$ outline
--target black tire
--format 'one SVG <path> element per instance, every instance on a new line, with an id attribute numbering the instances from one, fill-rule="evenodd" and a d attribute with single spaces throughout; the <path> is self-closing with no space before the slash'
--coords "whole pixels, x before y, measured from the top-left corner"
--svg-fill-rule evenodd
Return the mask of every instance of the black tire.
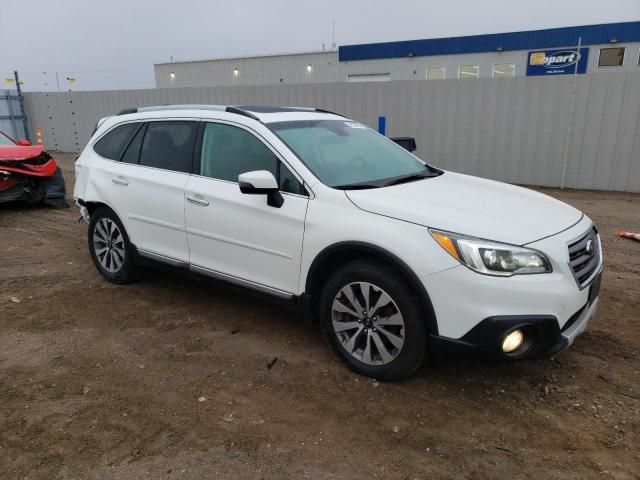
<path id="1" fill-rule="evenodd" d="M 423 365 L 427 357 L 427 324 L 419 299 L 412 292 L 404 278 L 388 266 L 370 261 L 359 260 L 345 265 L 333 273 L 328 279 L 321 292 L 318 305 L 322 332 L 335 353 L 357 373 L 384 381 L 396 381 L 406 378 Z M 348 351 L 334 329 L 332 308 L 336 297 L 343 288 L 357 282 L 366 282 L 380 289 L 371 294 L 374 298 L 381 290 L 390 297 L 401 315 L 404 326 L 398 332 L 404 333 L 404 342 L 401 348 L 396 350 L 395 358 L 387 363 L 375 365 L 363 362 Z M 380 329 L 388 327 L 378 327 L 378 340 L 386 335 L 381 334 Z M 384 360 L 380 356 L 376 356 L 379 363 Z M 371 342 L 372 340 L 364 338 L 363 342 Z M 369 325 L 372 332 L 377 331 Z M 372 321 L 367 317 L 366 321 Z M 348 319 L 353 317 L 349 314 Z"/>
<path id="2" fill-rule="evenodd" d="M 88 230 L 88 244 L 90 253 L 95 266 L 102 276 L 107 280 L 116 284 L 123 284 L 133 282 L 139 278 L 139 270 L 135 262 L 135 250 L 131 243 L 122 223 L 116 214 L 109 208 L 104 207 L 98 209 L 91 214 Z M 97 236 L 104 237 L 104 224 L 109 225 L 109 221 L 113 223 L 122 237 L 122 242 L 113 243 L 112 247 L 116 250 L 110 259 L 112 263 L 107 260 L 105 265 L 103 259 L 104 257 L 97 252 L 98 248 L 104 246 L 104 242 L 94 242 L 97 228 L 99 230 Z M 115 252 L 124 252 L 124 255 Z M 118 240 L 117 236 L 112 240 Z"/>

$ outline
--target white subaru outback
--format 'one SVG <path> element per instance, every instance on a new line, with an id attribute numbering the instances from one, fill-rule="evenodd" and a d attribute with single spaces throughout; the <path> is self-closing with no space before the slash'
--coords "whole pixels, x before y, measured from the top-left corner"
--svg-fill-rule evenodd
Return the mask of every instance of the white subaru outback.
<path id="1" fill-rule="evenodd" d="M 131 109 L 101 120 L 76 164 L 75 199 L 88 223 L 88 246 L 97 269 L 109 281 L 122 284 L 136 279 L 141 259 L 152 260 L 231 282 L 297 303 L 308 319 L 318 321 L 334 351 L 358 373 L 385 380 L 402 379 L 421 366 L 430 353 L 450 351 L 506 360 L 548 356 L 571 344 L 596 312 L 602 265 L 601 240 L 591 220 L 575 208 L 531 190 L 434 168 L 363 124 L 320 109 L 184 105 Z"/>

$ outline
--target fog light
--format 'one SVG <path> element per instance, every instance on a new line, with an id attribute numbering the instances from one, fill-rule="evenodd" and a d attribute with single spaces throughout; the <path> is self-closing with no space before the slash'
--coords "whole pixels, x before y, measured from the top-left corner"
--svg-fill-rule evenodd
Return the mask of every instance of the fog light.
<path id="1" fill-rule="evenodd" d="M 504 353 L 511 353 L 515 351 L 521 347 L 524 341 L 524 335 L 522 331 L 518 329 L 513 331 L 507 335 L 503 341 L 502 345 L 502 349 Z"/>

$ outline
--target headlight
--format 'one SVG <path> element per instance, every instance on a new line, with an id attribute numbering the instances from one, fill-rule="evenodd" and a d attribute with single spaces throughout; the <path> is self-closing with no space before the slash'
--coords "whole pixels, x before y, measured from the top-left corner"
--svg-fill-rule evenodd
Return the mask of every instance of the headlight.
<path id="1" fill-rule="evenodd" d="M 430 229 L 430 233 L 440 246 L 463 264 L 475 271 L 485 274 L 499 276 L 510 276 L 518 274 L 529 274 L 548 273 L 552 271 L 551 264 L 544 254 L 535 250 L 517 246 L 484 240 L 453 233 L 434 230 Z"/>

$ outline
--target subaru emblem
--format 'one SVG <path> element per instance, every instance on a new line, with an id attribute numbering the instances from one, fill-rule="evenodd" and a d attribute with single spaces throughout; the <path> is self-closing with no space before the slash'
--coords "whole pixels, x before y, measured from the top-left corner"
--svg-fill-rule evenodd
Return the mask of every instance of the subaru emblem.
<path id="1" fill-rule="evenodd" d="M 586 251 L 589 255 L 593 255 L 595 252 L 594 243 L 592 239 L 588 239 L 586 245 L 585 249 Z"/>

